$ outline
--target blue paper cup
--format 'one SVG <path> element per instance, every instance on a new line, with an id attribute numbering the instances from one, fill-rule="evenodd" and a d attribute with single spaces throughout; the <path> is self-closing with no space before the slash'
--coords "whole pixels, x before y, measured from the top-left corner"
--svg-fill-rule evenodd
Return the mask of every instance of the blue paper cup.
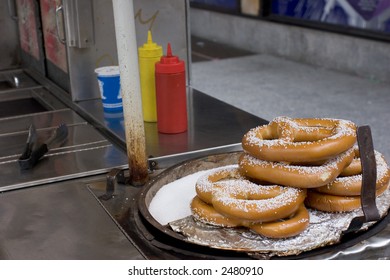
<path id="1" fill-rule="evenodd" d="M 105 66 L 107 67 L 102 67 L 95 69 L 95 73 L 96 73 L 102 100 L 103 108 L 105 112 L 119 112 L 123 111 L 123 107 L 121 94 L 120 89 L 120 81 L 119 66 Z"/>

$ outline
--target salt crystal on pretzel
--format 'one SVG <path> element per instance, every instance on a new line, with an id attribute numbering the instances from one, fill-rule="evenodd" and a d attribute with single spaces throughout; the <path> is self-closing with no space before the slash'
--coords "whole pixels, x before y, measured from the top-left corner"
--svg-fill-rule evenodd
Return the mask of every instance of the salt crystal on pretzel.
<path id="1" fill-rule="evenodd" d="M 242 142 L 243 149 L 248 153 L 257 158 L 263 160 L 281 162 L 305 163 L 322 161 L 332 158 L 349 149 L 356 143 L 356 125 L 351 121 L 335 119 L 322 119 L 318 118 L 308 119 L 293 119 L 286 117 L 277 117 L 268 124 L 254 128 L 244 135 Z"/>
<path id="2" fill-rule="evenodd" d="M 255 158 L 248 154 L 245 153 L 239 157 L 239 169 L 242 174 L 248 177 L 262 181 L 286 186 L 302 188 L 315 188 L 325 185 L 329 183 L 339 176 L 343 169 L 351 163 L 354 157 L 354 150 L 351 148 L 334 158 L 327 161 L 321 165 L 317 166 L 307 166 L 293 165 L 281 162 L 271 162 L 262 160 Z"/>

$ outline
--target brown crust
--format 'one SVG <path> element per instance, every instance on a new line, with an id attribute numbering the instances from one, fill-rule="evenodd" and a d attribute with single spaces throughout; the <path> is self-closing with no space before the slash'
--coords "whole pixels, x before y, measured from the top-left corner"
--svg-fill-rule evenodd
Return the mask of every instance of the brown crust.
<path id="1" fill-rule="evenodd" d="M 212 204 L 212 190 L 214 183 L 225 180 L 243 178 L 236 167 L 228 166 L 226 167 L 218 168 L 211 171 L 200 177 L 197 181 L 195 187 L 196 192 L 198 197 L 208 204 Z"/>
<path id="2" fill-rule="evenodd" d="M 285 117 L 278 117 L 267 125 L 254 128 L 244 135 L 242 142 L 243 148 L 246 152 L 259 159 L 276 162 L 316 162 L 329 159 L 334 157 L 353 146 L 356 141 L 356 125 L 349 121 L 332 119 L 293 119 Z"/>
<path id="3" fill-rule="evenodd" d="M 242 184 L 238 181 L 230 181 L 232 182 L 219 183 L 214 185 L 212 204 L 215 210 L 224 215 L 230 217 L 237 219 L 243 219 L 258 222 L 266 222 L 286 218 L 297 210 L 299 206 L 304 200 L 306 196 L 306 190 L 279 186 L 270 186 Z"/>
<path id="4" fill-rule="evenodd" d="M 329 212 L 347 212 L 352 211 L 361 207 L 361 201 L 360 196 L 340 196 L 320 193 L 316 191 L 312 190 L 307 193 L 307 197 L 305 201 L 305 205 L 311 208 L 322 211 Z M 376 197 L 380 196 L 384 191 L 386 191 L 389 185 L 387 184 L 381 188 L 376 190 Z"/>
<path id="5" fill-rule="evenodd" d="M 334 180 L 346 166 L 350 164 L 354 156 L 353 148 L 339 155 L 336 159 L 329 160 L 320 166 L 298 166 L 258 160 L 247 154 L 242 155 L 239 160 L 239 166 L 240 172 L 244 175 L 255 179 L 286 186 L 302 188 L 316 188 L 327 184 Z"/>
<path id="6" fill-rule="evenodd" d="M 302 232 L 308 227 L 309 223 L 309 213 L 304 204 L 301 204 L 296 212 L 290 217 L 282 220 L 265 223 L 259 223 L 251 225 L 250 229 L 263 236 L 270 238 L 286 238 L 298 235 Z"/>
<path id="7" fill-rule="evenodd" d="M 297 210 L 288 217 L 282 220 L 277 220 L 264 223 L 255 223 L 244 220 L 241 220 L 227 217 L 216 211 L 213 206 L 204 202 L 196 195 L 191 202 L 191 210 L 194 218 L 200 222 L 222 227 L 246 227 L 263 236 L 271 238 L 286 238 L 298 235 L 306 229 L 309 224 L 309 214 L 303 203 L 300 204 Z"/>
<path id="8" fill-rule="evenodd" d="M 241 222 L 232 218 L 227 217 L 221 214 L 214 209 L 212 205 L 208 204 L 201 199 L 196 195 L 191 202 L 191 208 L 192 214 L 195 218 L 195 219 L 205 223 L 217 226 L 228 227 L 237 227 L 241 225 Z"/>
<path id="9" fill-rule="evenodd" d="M 333 181 L 326 185 L 315 189 L 321 193 L 342 196 L 360 196 L 361 192 L 362 183 L 362 179 L 361 166 L 360 167 L 360 172 L 356 174 L 352 171 L 350 172 L 352 175 L 337 178 Z M 386 162 L 383 156 L 379 152 L 375 151 L 375 154 L 377 170 L 376 189 L 380 189 L 388 185 L 390 180 L 390 171 Z M 360 159 L 355 159 L 358 160 L 360 166 Z M 355 166 L 350 169 L 354 168 L 358 170 Z"/>

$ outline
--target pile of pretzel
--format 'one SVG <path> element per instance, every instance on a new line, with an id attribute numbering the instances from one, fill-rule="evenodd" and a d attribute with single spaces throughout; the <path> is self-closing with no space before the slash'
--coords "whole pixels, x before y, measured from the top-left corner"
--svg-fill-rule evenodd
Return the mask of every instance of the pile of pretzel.
<path id="1" fill-rule="evenodd" d="M 238 166 L 230 166 L 214 169 L 199 178 L 196 184 L 196 197 L 192 200 L 191 209 L 195 219 L 208 224 L 225 227 L 246 227 L 264 236 L 272 238 L 283 238 L 296 236 L 306 229 L 309 224 L 309 214 L 306 206 L 320 211 L 335 212 L 352 211 L 361 207 L 360 197 L 362 182 L 362 170 L 359 157 L 359 151 L 356 145 L 356 125 L 350 121 L 334 119 L 293 119 L 285 117 L 277 117 L 267 125 L 256 127 L 244 135 L 242 143 L 244 152 L 239 159 Z M 375 151 L 377 169 L 376 196 L 380 195 L 388 188 L 390 179 L 390 170 L 384 158 L 379 152 Z"/>

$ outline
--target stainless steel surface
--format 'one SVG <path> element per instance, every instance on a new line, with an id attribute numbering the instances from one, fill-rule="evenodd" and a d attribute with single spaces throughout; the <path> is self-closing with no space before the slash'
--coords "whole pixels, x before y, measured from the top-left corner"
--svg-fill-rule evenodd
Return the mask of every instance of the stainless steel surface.
<path id="1" fill-rule="evenodd" d="M 107 200 L 101 200 L 101 204 L 104 208 L 118 224 L 132 241 L 133 244 L 144 258 L 149 259 L 180 259 L 167 252 L 165 252 L 155 247 L 153 237 L 145 232 L 139 232 L 138 227 L 143 226 L 134 221 L 130 215 L 131 210 L 137 202 L 137 195 L 142 189 L 142 188 L 121 184 L 117 184 L 114 190 L 114 193 L 111 199 Z M 98 177 L 88 182 L 88 187 L 96 197 L 100 197 L 106 195 L 106 180 Z M 157 174 L 153 174 L 154 177 Z"/>
<path id="2" fill-rule="evenodd" d="M 192 88 L 188 88 L 187 96 L 188 102 L 188 131 L 183 133 L 175 134 L 164 134 L 158 132 L 156 123 L 149 123 L 145 122 L 146 148 L 149 159 L 156 168 L 166 168 L 174 164 L 187 159 L 201 156 L 212 153 L 236 151 L 241 149 L 241 145 L 242 135 L 251 128 L 266 123 L 266 121 L 245 112 L 211 97 Z M 118 141 L 122 143 L 122 147 L 125 147 L 125 138 L 122 114 L 114 114 L 104 113 L 102 109 L 102 105 L 100 100 L 92 100 L 77 103 L 83 110 L 89 113 L 90 118 L 94 118 L 94 121 L 107 128 Z"/>
<path id="3" fill-rule="evenodd" d="M 30 127 L 26 145 L 21 156 L 17 159 L 21 170 L 28 170 L 33 168 L 40 160 L 49 150 L 56 146 L 59 147 L 67 140 L 68 132 L 68 128 L 66 124 L 60 124 L 57 128 L 53 129 L 52 135 L 40 145 L 35 142 L 37 136 L 35 128 L 32 123 Z"/>
<path id="4" fill-rule="evenodd" d="M 145 123 L 146 142 L 148 153 L 150 157 L 150 164 L 153 169 L 161 168 L 166 168 L 174 164 L 187 159 L 206 155 L 211 153 L 235 151 L 241 150 L 241 133 L 254 126 L 264 123 L 265 121 L 225 103 L 219 101 L 203 93 L 188 87 L 189 117 L 190 124 L 188 132 L 175 135 L 162 134 L 158 133 L 156 123 Z M 35 71 L 26 71 L 44 87 L 50 90 L 51 93 L 69 107 L 75 111 L 96 128 L 109 140 L 124 151 L 126 150 L 123 117 L 123 113 L 112 114 L 103 112 L 102 104 L 100 99 L 95 99 L 77 102 L 72 102 L 68 95 L 61 89 Z M 198 107 L 194 110 L 192 106 Z"/>
<path id="5" fill-rule="evenodd" d="M 73 181 L 84 180 L 98 174 L 106 174 L 113 168 L 128 169 L 126 153 L 113 145 L 111 139 L 115 138 L 120 145 L 124 143 L 123 116 L 104 115 L 100 100 L 83 101 L 78 104 L 73 102 L 68 94 L 35 71 L 24 71 L 38 83 L 36 87 L 3 93 L 1 97 L 13 99 L 30 96 L 45 102 L 49 111 L 21 116 L 9 117 L 0 119 L 0 191 L 10 197 L 11 204 L 1 204 L 13 210 L 2 216 L 6 220 L 13 216 L 20 204 L 25 203 L 29 213 L 48 213 L 48 209 L 42 209 L 40 204 L 28 204 L 28 199 L 35 196 L 35 189 L 52 191 L 60 198 L 64 205 L 75 202 L 78 206 L 83 204 L 85 196 L 77 191 L 68 191 Z M 222 150 L 235 150 L 241 148 L 240 142 L 243 131 L 264 121 L 195 90 L 189 88 L 189 129 L 187 133 L 172 135 L 159 134 L 155 123 L 147 124 L 146 132 L 151 158 L 150 162 L 155 164 L 153 175 L 157 174 L 160 169 L 192 157 L 196 157 Z M 7 224 L 7 232 L 0 226 L 5 237 L 0 246 L 5 258 L 17 259 L 24 254 L 24 248 L 34 253 L 24 255 L 28 258 L 82 258 L 74 251 L 55 253 L 48 247 L 42 247 L 38 240 L 38 235 L 49 239 L 51 246 L 61 252 L 61 237 L 58 233 L 58 228 L 44 226 L 40 232 L 38 227 L 53 221 L 45 214 L 33 214 L 28 221 L 21 219 L 32 232 L 31 238 L 25 238 L 23 226 L 15 221 Z M 32 123 L 36 127 L 39 139 L 47 139 L 52 129 L 61 123 L 66 123 L 69 128 L 69 137 L 63 146 L 53 149 L 32 170 L 20 171 L 17 161 L 25 145 L 29 127 Z M 119 188 L 114 193 L 115 201 L 100 201 L 109 214 L 122 229 L 123 215 L 127 213 L 129 203 L 133 202 L 139 189 L 131 186 L 123 186 L 118 194 Z M 106 182 L 104 176 L 99 178 L 98 184 L 88 184 L 92 192 L 99 195 L 105 192 Z M 85 238 L 85 232 L 79 228 L 78 221 L 65 220 L 66 227 L 72 229 L 72 234 Z M 141 254 L 133 247 L 129 250 L 130 258 L 140 258 L 148 248 L 141 244 L 140 248 Z M 95 212 L 86 211 L 85 215 L 86 219 L 98 219 Z M 43 194 L 41 202 L 52 207 L 50 198 Z M 20 246 L 21 239 L 10 240 L 14 233 L 24 240 L 25 247 Z M 102 240 L 89 240 L 99 248 Z M 85 255 L 93 254 L 93 249 L 85 248 Z M 62 203 L 58 210 L 60 219 L 63 212 Z M 73 243 L 69 247 L 78 245 L 78 239 Z M 63 196 L 57 195 L 57 193 L 66 192 Z M 104 258 L 121 258 L 109 256 Z M 130 223 L 127 228 L 134 226 Z M 164 253 L 160 257 L 165 258 Z M 57 246 L 52 244 L 58 242 Z"/>
<path id="6" fill-rule="evenodd" d="M 39 101 L 48 111 L 0 118 L 0 190 L 2 194 L 0 201 L 0 210 L 2 214 L 0 218 L 0 259 L 139 259 L 143 257 L 135 248 L 109 213 L 105 212 L 97 198 L 91 192 L 84 181 L 75 179 L 80 177 L 89 178 L 96 174 L 105 174 L 114 167 L 126 168 L 127 159 L 125 153 L 119 150 L 81 117 L 67 106 L 68 96 L 53 84 L 41 77 L 43 85 L 36 83 L 29 84 L 30 78 L 21 70 L 17 70 L 21 88 L 8 90 L 0 92 L 0 101 L 16 101 L 29 98 Z M 64 145 L 51 149 L 32 170 L 20 170 L 17 160 L 24 148 L 28 134 L 28 127 L 32 124 L 36 127 L 38 142 L 42 142 L 50 136 L 52 129 L 61 123 L 66 123 L 69 128 L 69 135 Z M 15 71 L 0 72 L 1 77 L 14 77 Z M 58 99 L 53 92 L 59 93 L 62 97 Z M 14 107 L 17 114 L 20 108 Z"/>
<path id="7" fill-rule="evenodd" d="M 61 123 L 58 127 L 53 130 L 52 134 L 49 139 L 47 139 L 44 143 L 50 151 L 55 145 L 61 146 L 63 142 L 65 142 L 67 139 L 68 133 L 68 129 L 66 125 L 66 124 Z"/>
<path id="8" fill-rule="evenodd" d="M 44 108 L 49 111 L 52 110 L 58 110 L 67 108 L 63 103 L 56 98 L 49 92 L 45 89 L 39 86 L 27 89 L 11 90 L 0 92 L 0 103 L 4 101 L 9 101 L 16 100 L 14 101 L 25 99 L 33 99 L 37 102 Z M 16 112 L 21 109 L 17 107 L 13 108 Z"/>
<path id="9" fill-rule="evenodd" d="M 50 61 L 47 59 L 42 30 L 43 32 L 45 29 L 42 24 L 43 22 L 40 17 L 40 3 L 37 1 L 15 1 L 16 7 L 16 11 L 18 16 L 17 21 L 17 28 L 16 32 L 19 44 L 18 48 L 18 52 L 20 55 L 20 62 L 18 67 L 27 68 L 32 68 L 44 75 L 47 73 L 47 65 Z"/>
<path id="10" fill-rule="evenodd" d="M 16 17 L 15 0 L 8 0 L 6 1 L 0 1 L 0 19 L 1 17 L 0 32 L 1 35 L 0 40 L 0 70 L 10 69 L 14 68 L 19 67 L 20 63 L 19 42 Z"/>
<path id="11" fill-rule="evenodd" d="M 20 89 L 30 88 L 41 87 L 38 83 L 25 73 L 23 70 L 19 69 L 14 69 L 10 70 L 0 71 L 0 81 L 8 81 L 11 85 L 12 86 L 8 89 L 4 90 L 0 90 L 0 99 L 1 101 L 1 96 L 5 93 L 18 91 Z"/>
<path id="12" fill-rule="evenodd" d="M 18 18 L 16 10 L 16 6 L 15 1 L 17 0 L 7 0 L 8 11 L 9 15 L 13 20 L 17 20 Z"/>
<path id="13" fill-rule="evenodd" d="M 0 118 L 0 141 L 1 145 L 0 160 L 0 187 L 2 191 L 20 188 L 85 176 L 103 173 L 114 167 L 120 167 L 126 164 L 127 160 L 123 152 L 115 147 L 94 128 L 81 117 L 69 108 L 50 91 L 56 88 L 50 82 L 44 86 L 39 84 L 22 70 L 15 71 L 4 71 L 0 73 L 1 77 L 10 77 L 19 76 L 20 88 L 0 92 L 0 101 L 15 100 L 26 98 L 34 98 L 48 110 L 43 112 Z M 63 122 L 69 126 L 69 136 L 67 142 L 62 146 L 52 150 L 32 169 L 21 172 L 18 165 L 17 160 L 23 150 L 27 138 L 28 128 L 32 123 L 36 128 L 38 135 L 38 142 L 48 138 L 51 129 L 59 125 Z M 14 108 L 17 114 L 19 108 Z M 62 94 L 65 101 L 66 96 Z"/>
<path id="14" fill-rule="evenodd" d="M 66 260 L 130 259 L 143 259 L 141 255 L 107 212 L 101 206 L 99 202 L 89 189 L 84 180 L 73 180 L 65 182 L 1 193 L 0 202 L 0 259 L 25 260 L 32 260 L 36 259 L 53 260 L 57 259 Z"/>
<path id="15" fill-rule="evenodd" d="M 67 124 L 72 125 L 78 125 L 87 124 L 85 120 L 84 120 L 70 109 L 63 109 L 59 110 L 51 111 L 46 112 L 33 114 L 0 119 L 0 135 L 3 137 L 8 135 L 17 134 L 23 133 L 27 131 L 30 124 L 34 124 L 37 130 L 41 129 L 43 130 L 51 128 L 58 126 L 61 121 Z"/>
<path id="16" fill-rule="evenodd" d="M 63 5 L 60 5 L 56 7 L 55 12 L 55 21 L 56 25 L 55 26 L 57 39 L 63 44 L 67 43 L 66 42 L 65 32 L 64 25 L 64 10 Z"/>
<path id="17" fill-rule="evenodd" d="M 12 118 L 0 119 L 0 141 L 1 145 L 0 170 L 0 175 L 1 181 L 0 190 L 3 191 L 52 182 L 102 173 L 109 171 L 112 167 L 123 167 L 127 162 L 127 158 L 125 154 L 114 146 L 101 135 L 96 129 L 89 125 L 70 109 L 53 111 L 16 117 Z M 52 149 L 45 156 L 33 169 L 29 170 L 20 171 L 17 161 L 24 147 L 28 132 L 28 127 L 32 124 L 37 128 L 38 139 L 47 139 L 50 135 L 52 129 L 62 123 L 68 124 L 69 130 L 69 134 L 66 142 L 60 147 Z"/>
<path id="18" fill-rule="evenodd" d="M 86 48 L 93 46 L 94 42 L 94 38 L 93 17 L 92 1 L 90 0 L 79 1 L 75 0 L 64 0 L 63 3 L 64 10 L 66 11 L 65 15 L 67 16 L 66 23 L 67 23 L 66 32 L 66 42 L 69 47 Z"/>
<path id="19" fill-rule="evenodd" d="M 20 85 L 19 78 L 17 76 L 13 76 L 15 77 L 13 78 L 15 87 L 18 88 Z"/>
<path id="20" fill-rule="evenodd" d="M 92 7 L 94 38 L 93 37 L 94 44 L 87 48 L 76 48 L 68 41 L 67 51 L 69 67 L 70 91 L 73 101 L 79 101 L 100 98 L 99 90 L 94 71 L 97 67 L 109 65 L 118 65 L 117 49 L 115 39 L 115 34 L 112 1 L 99 0 L 92 1 Z M 147 40 L 147 32 L 150 28 L 153 33 L 153 40 L 165 48 L 168 42 L 172 43 L 173 51 L 186 62 L 187 72 L 189 75 L 190 61 L 190 49 L 188 46 L 189 37 L 188 30 L 188 12 L 189 6 L 188 1 L 178 0 L 135 0 L 134 5 L 137 39 L 137 45 L 140 46 Z M 75 24 L 69 21 L 79 18 L 79 16 L 75 15 L 75 10 L 66 9 L 67 4 L 73 2 L 85 2 L 83 1 L 76 1 L 64 0 L 65 25 L 67 34 L 73 34 L 74 30 L 67 30 Z M 84 20 L 82 14 L 80 19 Z M 89 22 L 88 24 L 88 30 L 90 30 Z M 190 77 L 188 74 L 188 81 Z"/>

